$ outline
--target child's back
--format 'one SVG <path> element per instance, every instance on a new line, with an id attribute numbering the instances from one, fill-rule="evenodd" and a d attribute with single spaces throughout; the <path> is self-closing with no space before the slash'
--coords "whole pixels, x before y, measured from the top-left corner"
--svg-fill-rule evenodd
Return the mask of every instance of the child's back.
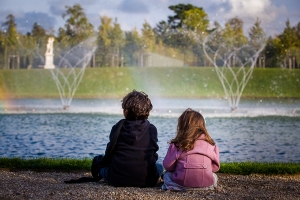
<path id="1" fill-rule="evenodd" d="M 106 165 L 100 169 L 100 175 L 110 184 L 114 186 L 128 186 L 145 187 L 154 186 L 162 172 L 163 168 L 161 164 L 156 163 L 158 157 L 157 152 L 159 148 L 157 144 L 158 141 L 157 136 L 157 128 L 147 120 L 152 107 L 151 101 L 146 94 L 142 92 L 138 92 L 134 90 L 134 91 L 126 95 L 122 101 L 122 106 L 125 119 L 117 123 L 112 129 L 110 136 L 110 141 L 107 146 L 105 155 L 103 159 Z M 124 122 L 119 133 L 116 130 L 120 122 Z"/>
<path id="2" fill-rule="evenodd" d="M 219 150 L 206 130 L 204 118 L 201 114 L 188 108 L 178 119 L 177 134 L 175 138 L 171 140 L 168 151 L 163 162 L 164 167 L 167 171 L 164 177 L 164 182 L 163 189 L 184 190 L 190 188 L 203 188 L 216 186 L 217 180 L 217 176 L 213 172 L 218 171 L 220 167 Z"/>
<path id="3" fill-rule="evenodd" d="M 163 164 L 166 170 L 171 172 L 171 179 L 178 184 L 185 187 L 206 187 L 210 186 L 214 184 L 213 172 L 218 171 L 219 167 L 219 151 L 217 146 L 213 146 L 204 140 L 204 135 L 195 142 L 194 149 L 186 152 L 181 150 L 178 151 L 175 145 L 171 144 L 169 148 L 166 156 L 163 162 Z M 174 165 L 174 158 L 176 161 L 176 165 Z"/>
<path id="4" fill-rule="evenodd" d="M 111 164 L 109 168 L 108 179 L 110 183 L 115 186 L 140 186 L 138 187 L 153 186 L 157 182 L 158 176 L 156 168 L 156 162 L 158 158 L 157 151 L 158 151 L 157 138 L 157 131 L 155 126 L 149 123 L 149 121 L 145 119 L 146 120 L 125 120 L 115 147 L 114 153 L 111 158 Z"/>

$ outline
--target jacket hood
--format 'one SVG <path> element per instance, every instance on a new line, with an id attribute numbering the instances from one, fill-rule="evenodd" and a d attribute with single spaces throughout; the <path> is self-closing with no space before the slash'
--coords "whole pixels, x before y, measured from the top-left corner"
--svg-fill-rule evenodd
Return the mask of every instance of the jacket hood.
<path id="1" fill-rule="evenodd" d="M 128 144 L 133 144 L 141 139 L 148 130 L 150 123 L 148 120 L 134 120 L 132 121 L 126 120 L 121 131 L 121 135 Z"/>
<path id="2" fill-rule="evenodd" d="M 195 141 L 194 149 L 193 149 L 186 153 L 189 154 L 201 154 L 208 157 L 212 160 L 214 161 L 219 159 L 219 153 L 216 153 L 220 151 L 219 150 L 217 146 L 215 144 L 214 146 L 205 141 L 205 135 L 204 137 L 202 136 L 203 137 L 199 137 L 199 139 Z"/>

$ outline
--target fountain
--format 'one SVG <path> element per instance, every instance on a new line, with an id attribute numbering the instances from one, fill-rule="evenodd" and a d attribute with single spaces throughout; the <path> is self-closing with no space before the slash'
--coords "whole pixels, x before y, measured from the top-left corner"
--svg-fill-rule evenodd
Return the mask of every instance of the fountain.
<path id="1" fill-rule="evenodd" d="M 203 47 L 203 51 L 206 57 L 214 67 L 216 72 L 223 87 L 224 92 L 232 111 L 236 111 L 243 91 L 252 75 L 253 70 L 260 54 L 263 50 L 265 46 L 265 42 L 263 34 L 256 38 L 255 37 L 256 41 L 249 41 L 246 43 L 239 44 L 237 41 L 239 41 L 238 35 L 234 35 L 233 37 L 228 37 L 224 36 L 222 30 L 221 31 L 217 29 L 213 32 L 205 37 L 202 43 Z"/>
<path id="2" fill-rule="evenodd" d="M 168 141 L 174 137 L 178 117 L 188 107 L 198 110 L 205 116 L 208 131 L 220 148 L 220 154 L 221 162 L 241 161 L 266 162 L 300 162 L 299 136 L 300 124 L 300 114 L 299 110 L 300 100 L 296 99 L 266 99 L 262 100 L 248 99 L 241 102 L 237 112 L 228 112 L 228 103 L 223 99 L 163 98 L 156 99 L 151 97 L 154 108 L 148 120 L 158 128 L 159 161 L 163 160 L 168 148 Z M 60 100 L 46 99 L 18 99 L 11 103 L 21 108 L 27 108 L 16 112 L 0 112 L 0 155 L 8 157 L 21 157 L 28 158 L 45 157 L 80 158 L 91 157 L 103 153 L 109 140 L 108 135 L 114 123 L 123 118 L 120 99 L 98 98 L 100 99 L 74 99 L 70 112 L 61 112 L 51 108 L 52 102 Z M 225 44 L 211 45 L 212 34 L 205 39 L 205 51 L 208 56 L 213 56 L 211 59 L 219 76 L 223 82 L 223 87 L 231 86 L 228 90 L 233 93 L 233 87 L 229 81 L 227 72 L 233 73 L 233 81 L 242 85 L 238 91 L 240 95 L 247 83 L 253 70 L 255 61 L 261 49 L 255 49 L 249 44 L 231 51 L 227 50 Z M 49 69 L 57 86 L 64 108 L 68 110 L 74 94 L 82 78 L 89 59 L 94 50 L 92 40 L 87 47 L 75 47 L 64 54 L 55 53 L 62 56 L 57 66 L 53 69 Z M 237 107 L 240 96 L 231 97 L 230 102 Z M 241 66 L 236 69 L 232 63 L 234 57 Z M 241 52 L 245 54 L 246 58 L 241 57 Z M 242 79 L 239 79 L 239 74 L 243 74 Z M 219 58 L 220 54 L 225 56 Z"/>
<path id="3" fill-rule="evenodd" d="M 51 55 L 53 56 L 53 53 L 51 54 L 53 40 L 52 41 L 49 37 L 46 54 L 46 63 L 45 68 L 50 70 L 52 74 L 52 77 L 57 87 L 64 110 L 68 110 L 71 104 L 74 95 L 81 81 L 85 71 L 85 69 L 89 62 L 93 54 L 96 49 L 95 44 L 95 38 L 91 38 L 75 46 L 69 50 L 65 51 L 61 51 L 58 65 L 55 67 L 47 67 L 50 66 L 55 66 L 48 61 L 51 60 Z"/>
<path id="4" fill-rule="evenodd" d="M 154 108 L 148 120 L 157 127 L 159 140 L 159 159 L 162 160 L 166 153 L 169 140 L 174 137 L 178 116 L 188 107 L 198 110 L 206 117 L 208 131 L 221 149 L 220 153 L 222 162 L 238 161 L 285 162 L 300 162 L 300 151 L 298 143 L 300 139 L 299 131 L 300 127 L 299 121 L 300 117 L 299 107 L 300 101 L 296 99 L 268 99 L 264 100 L 248 99 L 239 103 L 243 91 L 252 75 L 253 68 L 264 45 L 263 39 L 255 45 L 249 43 L 238 46 L 234 45 L 234 36 L 230 41 L 218 36 L 221 32 L 214 32 L 200 41 L 203 46 L 204 53 L 212 64 L 220 80 L 232 110 L 233 111 L 239 106 L 238 111 L 229 113 L 227 100 L 221 99 L 212 99 L 174 98 L 156 99 L 151 97 Z M 9 103 L 19 110 L 7 109 L 0 110 L 0 155 L 8 157 L 23 157 L 27 158 L 44 157 L 63 157 L 80 158 L 91 157 L 103 153 L 109 140 L 108 135 L 113 124 L 123 117 L 120 99 L 72 99 L 83 77 L 86 68 L 95 50 L 94 37 L 66 51 L 56 48 L 54 52 L 58 62 L 53 62 L 54 57 L 52 40 L 50 40 L 45 56 L 45 65 L 50 67 L 43 67 L 50 71 L 59 93 L 61 99 L 37 99 L 33 98 L 9 100 Z M 52 109 L 60 100 L 64 110 L 69 109 L 72 101 L 72 110 L 65 112 L 61 112 L 56 109 Z M 155 87 L 151 84 L 150 88 L 146 93 Z"/>

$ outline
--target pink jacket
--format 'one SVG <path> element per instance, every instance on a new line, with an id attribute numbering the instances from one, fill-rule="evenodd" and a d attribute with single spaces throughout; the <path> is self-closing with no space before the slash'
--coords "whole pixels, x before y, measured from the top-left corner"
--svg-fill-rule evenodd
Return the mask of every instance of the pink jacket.
<path id="1" fill-rule="evenodd" d="M 210 186 L 214 184 L 213 176 L 213 172 L 218 171 L 220 167 L 219 150 L 217 146 L 213 146 L 207 142 L 203 140 L 205 136 L 201 135 L 199 139 L 195 143 L 194 149 L 187 152 L 182 151 L 182 149 L 177 150 L 174 144 L 170 145 L 167 153 L 163 161 L 163 165 L 166 170 L 171 173 L 171 177 L 172 181 L 182 186 L 189 187 L 205 187 Z"/>

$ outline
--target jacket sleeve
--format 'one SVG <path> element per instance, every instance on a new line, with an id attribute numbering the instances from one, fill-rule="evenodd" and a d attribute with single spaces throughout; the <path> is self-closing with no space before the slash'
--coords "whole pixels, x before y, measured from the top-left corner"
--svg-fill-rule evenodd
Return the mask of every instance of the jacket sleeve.
<path id="1" fill-rule="evenodd" d="M 124 121 L 125 123 L 125 119 L 123 119 L 118 122 L 118 123 L 113 126 L 110 133 L 109 138 L 110 141 L 108 143 L 106 148 L 105 155 L 107 155 L 107 157 L 111 156 L 111 152 L 112 153 L 117 142 L 118 138 L 120 134 L 121 129 L 123 126 Z"/>
<path id="2" fill-rule="evenodd" d="M 110 140 L 107 144 L 104 157 L 101 157 L 101 159 L 97 159 L 100 157 L 98 156 L 94 157 L 94 159 L 92 165 L 93 167 L 93 165 L 97 165 L 96 169 L 98 169 L 108 166 L 111 162 L 111 152 L 112 152 L 114 147 L 113 146 L 111 142 L 112 138 L 113 139 L 112 135 L 113 135 L 115 128 L 116 130 L 116 125 L 114 125 L 111 130 L 109 138 Z M 97 162 L 94 162 L 96 158 Z"/>
<path id="3" fill-rule="evenodd" d="M 116 128 L 116 125 L 114 125 L 111 130 L 109 137 L 109 141 L 106 146 L 105 155 L 110 154 L 108 152 L 112 151 L 112 146 L 111 141 L 113 140 L 113 136 Z"/>
<path id="4" fill-rule="evenodd" d="M 163 161 L 163 165 L 166 170 L 169 171 L 175 171 L 176 167 L 176 164 L 179 156 L 181 152 L 180 150 L 177 150 L 176 146 L 173 144 L 171 144 L 168 149 L 167 153 Z"/>
<path id="5" fill-rule="evenodd" d="M 212 170 L 213 172 L 217 172 L 220 168 L 220 161 L 219 150 L 218 146 L 215 146 L 214 151 L 215 156 L 214 157 L 212 160 Z"/>
<path id="6" fill-rule="evenodd" d="M 152 124 L 150 124 L 149 128 L 150 136 L 152 141 L 150 142 L 153 144 L 154 156 L 157 162 L 158 159 L 158 155 L 157 152 L 159 149 L 158 142 L 157 131 L 156 127 Z"/>

